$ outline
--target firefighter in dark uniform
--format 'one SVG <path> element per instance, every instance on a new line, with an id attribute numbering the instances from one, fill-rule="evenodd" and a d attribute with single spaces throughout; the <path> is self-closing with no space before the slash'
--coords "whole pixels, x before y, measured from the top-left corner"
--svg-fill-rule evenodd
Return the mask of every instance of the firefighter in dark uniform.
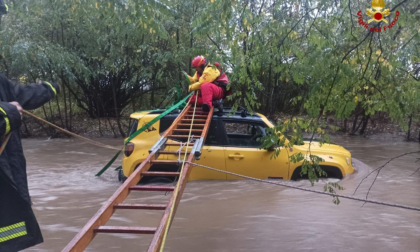
<path id="1" fill-rule="evenodd" d="M 19 251 L 42 242 L 43 240 L 41 232 L 31 207 L 31 202 L 28 189 L 26 170 L 26 162 L 23 152 L 19 128 L 21 124 L 21 113 L 22 109 L 34 109 L 41 106 L 53 98 L 58 93 L 59 88 L 56 84 L 47 82 L 42 82 L 38 84 L 20 85 L 13 83 L 0 73 L 0 251 L 11 252 Z M 0 16 L 6 13 L 7 6 L 0 0 Z"/>
<path id="2" fill-rule="evenodd" d="M 0 172 L 0 251 L 17 251 L 42 242 L 42 236 L 31 207 L 31 202 L 28 189 L 26 170 L 26 163 L 22 148 L 21 139 L 19 128 L 21 124 L 21 109 L 34 109 L 41 106 L 53 98 L 59 90 L 59 87 L 53 83 L 43 82 L 39 84 L 21 85 L 17 85 L 8 80 L 4 75 L 0 74 Z"/>

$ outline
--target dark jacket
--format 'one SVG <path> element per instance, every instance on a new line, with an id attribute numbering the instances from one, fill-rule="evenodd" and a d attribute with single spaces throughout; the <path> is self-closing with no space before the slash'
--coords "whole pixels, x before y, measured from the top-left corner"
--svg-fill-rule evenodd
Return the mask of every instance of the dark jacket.
<path id="1" fill-rule="evenodd" d="M 23 152 L 19 128 L 21 123 L 21 117 L 18 111 L 14 105 L 8 103 L 14 101 L 19 102 L 23 109 L 31 110 L 41 106 L 45 103 L 52 99 L 59 90 L 57 85 L 44 82 L 41 84 L 19 85 L 14 84 L 0 73 L 0 147 L 7 138 L 8 142 L 0 156 L 0 251 L 17 251 L 42 242 L 42 237 L 36 220 L 31 208 L 31 202 L 28 189 L 26 170 L 26 162 Z"/>

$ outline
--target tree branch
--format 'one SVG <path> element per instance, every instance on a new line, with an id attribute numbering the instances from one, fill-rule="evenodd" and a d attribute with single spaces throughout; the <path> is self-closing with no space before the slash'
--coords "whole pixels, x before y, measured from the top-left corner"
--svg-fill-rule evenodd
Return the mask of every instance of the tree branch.
<path id="1" fill-rule="evenodd" d="M 341 61 L 341 64 L 351 52 L 356 49 L 371 35 L 373 35 L 373 32 L 371 31 L 369 31 L 361 42 L 360 42 L 355 46 L 348 51 L 343 57 Z"/>
<path id="2" fill-rule="evenodd" d="M 372 58 L 373 51 L 371 46 L 373 38 L 373 34 L 369 43 L 369 49 L 370 51 L 368 61 L 366 65 L 366 67 L 362 74 L 361 78 L 359 79 L 363 79 L 366 73 L 370 63 L 371 58 Z"/>
<path id="3" fill-rule="evenodd" d="M 408 1 L 409 0 L 403 0 L 403 1 L 399 3 L 395 6 L 392 8 L 390 12 L 392 12 L 401 5 Z"/>
<path id="4" fill-rule="evenodd" d="M 370 192 L 381 170 L 388 164 L 392 161 L 401 157 L 412 154 L 420 153 L 420 151 L 414 151 L 416 152 L 411 152 L 402 154 L 392 158 L 387 161 L 386 163 L 370 172 L 369 174 L 365 176 L 356 188 L 353 194 L 354 195 L 357 191 L 360 186 L 367 177 L 368 177 L 373 173 L 377 171 L 377 173 L 374 179 L 374 180 L 369 188 L 367 193 L 366 195 L 366 199 L 367 199 Z"/>
<path id="5" fill-rule="evenodd" d="M 229 58 L 225 53 L 216 42 L 212 39 L 208 33 L 206 34 L 209 40 L 217 47 L 220 52 L 221 53 L 227 58 L 228 58 L 229 63 L 231 64 L 232 68 L 235 68 L 235 64 L 232 63 Z"/>

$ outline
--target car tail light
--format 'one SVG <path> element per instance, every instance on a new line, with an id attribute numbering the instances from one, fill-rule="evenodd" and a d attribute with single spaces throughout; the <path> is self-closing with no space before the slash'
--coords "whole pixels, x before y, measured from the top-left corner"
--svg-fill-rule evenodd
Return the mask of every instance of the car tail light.
<path id="1" fill-rule="evenodd" d="M 135 146 L 133 143 L 129 142 L 125 145 L 124 150 L 125 157 L 126 155 L 127 157 L 131 155 L 134 150 L 134 146 Z"/>

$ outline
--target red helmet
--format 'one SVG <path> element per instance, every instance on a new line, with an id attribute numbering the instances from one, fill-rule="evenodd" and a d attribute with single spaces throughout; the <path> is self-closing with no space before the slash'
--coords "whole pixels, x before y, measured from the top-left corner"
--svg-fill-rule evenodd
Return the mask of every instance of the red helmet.
<path id="1" fill-rule="evenodd" d="M 202 65 L 205 65 L 206 64 L 206 60 L 204 56 L 200 55 L 201 56 L 196 56 L 192 61 L 192 67 L 198 67 Z"/>

